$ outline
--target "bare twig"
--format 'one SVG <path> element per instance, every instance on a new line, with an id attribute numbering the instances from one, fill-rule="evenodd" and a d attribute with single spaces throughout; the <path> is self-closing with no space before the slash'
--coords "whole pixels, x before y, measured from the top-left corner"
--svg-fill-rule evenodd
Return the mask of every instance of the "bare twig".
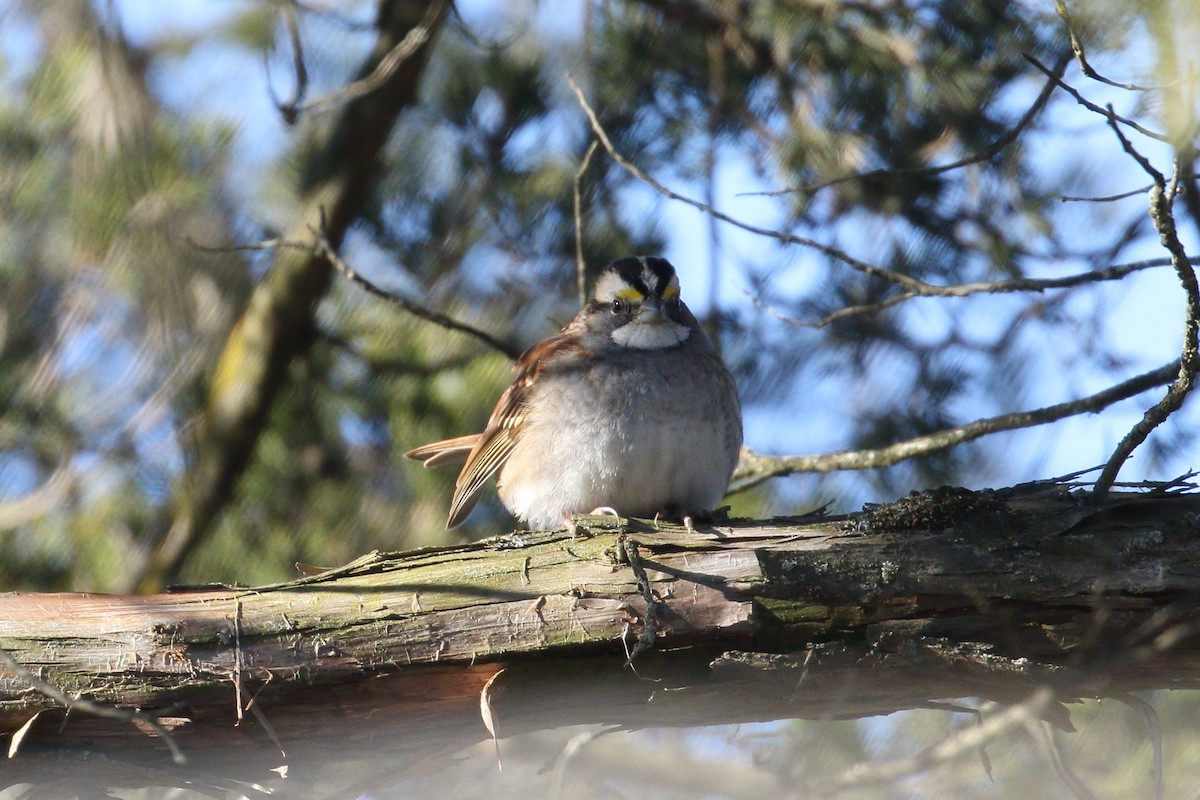
<path id="1" fill-rule="evenodd" d="M 1124 151 L 1134 159 L 1139 165 L 1153 180 L 1152 192 L 1154 187 L 1164 188 L 1166 179 L 1162 173 L 1144 156 L 1136 149 L 1125 135 L 1118 124 L 1121 119 L 1115 112 L 1111 102 L 1098 112 L 1105 117 L 1107 123 L 1111 127 L 1121 144 Z"/>
<path id="2" fill-rule="evenodd" d="M 916 297 L 963 297 L 980 293 L 1042 292 L 1048 290 L 1070 288 L 1089 283 L 1117 280 L 1133 273 L 1147 269 L 1172 265 L 1171 258 L 1157 258 L 1117 265 L 1103 269 L 1057 278 L 1025 278 L 1000 281 L 990 281 L 940 286 L 932 285 L 921 291 L 905 291 L 879 302 L 846 307 L 830 314 L 814 322 L 808 322 L 787 316 L 773 308 L 760 298 L 751 295 L 752 302 L 782 321 L 798 327 L 813 328 L 823 328 L 843 318 L 882 311 Z"/>
<path id="3" fill-rule="evenodd" d="M 918 279 L 864 262 L 835 247 L 822 243 L 810 238 L 763 227 L 739 220 L 714 208 L 710 205 L 680 194 L 662 184 L 626 158 L 615 148 L 593 109 L 588 103 L 582 91 L 568 73 L 566 80 L 585 114 L 593 132 L 613 161 L 632 176 L 650 186 L 666 197 L 686 204 L 722 221 L 749 232 L 785 243 L 807 247 L 845 264 L 855 270 L 914 290 L 925 288 L 929 285 Z"/>
<path id="4" fill-rule="evenodd" d="M 795 193 L 812 194 L 820 190 L 851 181 L 864 181 L 882 177 L 899 176 L 936 175 L 955 170 L 977 163 L 989 161 L 1015 142 L 1033 120 L 1044 108 L 1057 85 L 1054 80 L 1049 80 L 1033 103 L 1012 128 L 996 139 L 992 144 L 982 151 L 947 164 L 927 167 L 900 169 L 879 169 L 849 174 L 826 181 L 795 188 L 757 192 L 740 193 L 739 196 L 777 196 Z M 1064 54 L 1053 67 L 1054 77 L 1061 78 L 1071 57 Z"/>
<path id="5" fill-rule="evenodd" d="M 242 602 L 239 598 L 235 603 L 235 613 L 233 618 L 234 634 L 234 672 L 233 679 L 235 691 L 235 708 L 237 724 L 242 722 L 244 714 L 244 708 L 242 694 L 242 675 L 244 670 L 243 653 L 241 643 Z"/>
<path id="6" fill-rule="evenodd" d="M 473 326 L 432 310 L 382 289 L 360 274 L 343 259 L 338 254 L 323 231 L 314 228 L 315 248 L 336 270 L 371 294 L 389 301 L 415 316 L 444 328 L 471 336 L 514 360 L 520 355 L 521 349 L 513 344 L 499 339 Z"/>
<path id="7" fill-rule="evenodd" d="M 1200 291 L 1194 269 L 1179 239 L 1170 205 L 1178 190 L 1181 168 L 1177 157 L 1170 184 L 1127 143 L 1110 112 L 1109 122 L 1125 147 L 1154 179 L 1156 184 L 1150 193 L 1150 217 L 1163 245 L 1168 251 L 1186 296 L 1186 311 L 1183 340 L 1176 378 L 1160 401 L 1145 412 L 1142 419 L 1126 434 L 1113 453 L 1097 481 L 1095 489 L 1097 500 L 1103 500 L 1125 461 L 1146 438 L 1175 411 L 1180 408 L 1193 387 L 1200 367 Z"/>
<path id="8" fill-rule="evenodd" d="M 178 765 L 186 764 L 187 759 L 161 722 L 159 718 L 170 712 L 170 709 L 154 712 L 119 708 L 105 705 L 79 697 L 71 697 L 55 685 L 44 680 L 20 663 L 6 650 L 0 648 L 0 664 L 41 694 L 68 709 L 109 719 L 129 722 L 137 726 L 148 726 L 160 736 L 170 750 L 173 762 Z"/>
<path id="9" fill-rule="evenodd" d="M 598 140 L 593 140 L 587 149 L 574 177 L 573 193 L 574 209 L 574 229 L 576 256 L 577 282 L 578 299 L 581 307 L 587 303 L 586 266 L 583 250 L 582 192 L 581 187 L 583 177 L 599 144 Z"/>
<path id="10" fill-rule="evenodd" d="M 279 109 L 286 119 L 290 116 L 293 120 L 301 113 L 312 111 L 322 111 L 348 102 L 371 93 L 386 83 L 394 72 L 426 43 L 431 35 L 433 26 L 444 10 L 444 2 L 436 2 L 430 5 L 421 23 L 409 31 L 378 63 L 370 74 L 328 94 L 290 108 L 283 106 Z"/>
<path id="11" fill-rule="evenodd" d="M 286 248 L 315 252 L 325 258 L 337 271 L 372 295 L 391 302 L 414 316 L 444 328 L 471 336 L 514 360 L 522 353 L 521 348 L 514 344 L 501 340 L 482 330 L 385 290 L 363 276 L 339 255 L 324 230 L 324 215 L 320 228 L 309 228 L 315 238 L 312 243 L 279 238 L 270 239 L 255 243 L 220 246 L 204 245 L 188 239 L 190 245 L 207 252 L 228 252 L 272 250 Z"/>
<path id="12" fill-rule="evenodd" d="M 449 9 L 453 19 L 457 24 L 457 31 L 467 41 L 479 49 L 490 52 L 494 52 L 506 50 L 514 44 L 530 30 L 530 17 L 521 14 L 514 30 L 502 39 L 493 42 L 485 41 L 473 31 L 463 16 L 457 3 L 452 3 Z"/>
<path id="13" fill-rule="evenodd" d="M 1147 185 L 1128 191 L 1106 196 L 1077 196 L 1063 195 L 1056 198 L 1061 202 L 1113 202 L 1144 194 L 1150 190 L 1152 185 Z"/>
<path id="14" fill-rule="evenodd" d="M 1092 111 L 1103 116 L 1107 116 L 1105 109 L 1083 97 L 1079 91 L 1054 75 L 1053 71 L 1031 54 L 1025 53 L 1023 57 L 1050 78 L 1060 87 L 1069 93 L 1079 104 Z M 1169 138 L 1164 135 L 1144 127 L 1135 121 L 1121 116 L 1114 116 L 1117 121 L 1157 141 L 1168 142 Z"/>
<path id="15" fill-rule="evenodd" d="M 1068 32 L 1072 51 L 1084 75 L 1099 82 L 1118 88 L 1139 92 L 1155 91 L 1156 87 L 1114 81 L 1098 73 L 1087 60 L 1085 50 L 1074 29 L 1072 19 L 1063 0 L 1055 0 L 1056 11 L 1066 27 Z"/>
<path id="16" fill-rule="evenodd" d="M 617 538 L 622 554 L 633 572 L 646 606 L 643 628 L 633 649 L 628 654 L 626 663 L 631 664 L 642 653 L 654 646 L 657 636 L 660 604 L 655 597 L 646 572 L 641 560 L 637 543 L 624 533 Z"/>
<path id="17" fill-rule="evenodd" d="M 285 102 L 279 100 L 270 81 L 270 74 L 268 69 L 268 90 L 275 105 L 288 125 L 294 124 L 298 118 L 300 106 L 307 92 L 309 77 L 306 66 L 296 10 L 298 4 L 293 0 L 284 0 L 280 5 L 280 12 L 287 30 L 291 49 L 295 84 L 291 99 Z"/>
<path id="18" fill-rule="evenodd" d="M 839 470 L 861 470 L 885 467 L 905 460 L 941 450 L 994 433 L 1044 424 L 1079 414 L 1098 411 L 1114 403 L 1168 382 L 1179 373 L 1180 367 L 1176 361 L 1086 397 L 1030 411 L 1018 412 L 975 421 L 959 427 L 947 429 L 874 450 L 848 451 L 812 456 L 762 456 L 745 449 L 731 484 L 730 493 L 744 491 L 769 479 L 799 472 L 827 472 Z"/>
<path id="19" fill-rule="evenodd" d="M 248 252 L 267 251 L 288 247 L 295 249 L 312 250 L 311 246 L 282 238 L 275 238 L 263 240 L 258 242 L 227 245 L 208 245 L 195 241 L 189 237 L 185 237 L 186 244 L 203 252 L 210 253 Z"/>

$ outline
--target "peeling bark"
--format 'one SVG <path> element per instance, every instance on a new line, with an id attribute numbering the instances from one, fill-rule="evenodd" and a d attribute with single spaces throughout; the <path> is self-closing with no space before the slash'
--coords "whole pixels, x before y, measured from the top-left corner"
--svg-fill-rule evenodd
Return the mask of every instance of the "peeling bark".
<path id="1" fill-rule="evenodd" d="M 576 539 L 565 533 L 518 533 L 464 546 L 372 555 L 324 574 L 258 589 L 213 588 L 149 596 L 14 593 L 0 596 L 0 645 L 28 670 L 69 694 L 124 708 L 171 709 L 160 720 L 195 764 L 236 744 L 249 772 L 279 761 L 280 741 L 292 757 L 346 741 L 360 742 L 364 752 L 418 755 L 487 738 L 479 716 L 479 692 L 492 677 L 490 708 L 500 736 L 564 724 L 612 722 L 631 727 L 878 714 L 968 695 L 1015 703 L 1046 684 L 1063 700 L 1198 684 L 1197 590 L 1200 581 L 1200 497 L 1184 494 L 1120 494 L 1097 506 L 1088 494 L 1041 488 L 992 493 L 941 489 L 847 517 L 730 522 L 690 535 L 676 528 L 590 519 Z M 10 733 L 44 710 L 21 744 L 27 754 L 150 748 L 136 726 L 74 712 L 63 728 L 60 705 L 30 687 L 23 674 L 0 671 L 0 721 Z M 637 543 L 658 611 L 656 648 L 627 669 L 623 656 L 646 624 L 646 597 L 617 546 L 622 532 Z M 1056 704 L 1045 718 L 1067 729 L 1070 716 Z M 25 769 L 50 763 L 31 757 Z"/>

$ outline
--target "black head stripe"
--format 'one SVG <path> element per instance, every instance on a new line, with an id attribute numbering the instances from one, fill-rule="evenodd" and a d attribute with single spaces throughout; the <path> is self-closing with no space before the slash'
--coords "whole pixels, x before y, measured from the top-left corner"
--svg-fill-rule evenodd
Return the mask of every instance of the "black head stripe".
<path id="1" fill-rule="evenodd" d="M 627 285 L 635 289 L 644 296 L 650 296 L 650 292 L 643 279 L 643 266 L 640 258 L 630 256 L 613 261 L 606 267 L 606 271 L 612 271 L 617 273 Z"/>
<path id="2" fill-rule="evenodd" d="M 645 297 L 660 295 L 667 287 L 675 274 L 673 266 L 664 258 L 652 256 L 630 256 L 615 260 L 608 265 L 605 270 L 617 273 L 625 283 L 639 292 Z M 653 287 L 647 285 L 646 277 L 648 272 L 655 279 Z"/>
<path id="3" fill-rule="evenodd" d="M 644 263 L 646 267 L 656 278 L 655 293 L 660 296 L 670 283 L 676 272 L 673 267 L 665 258 L 649 256 L 641 259 Z"/>

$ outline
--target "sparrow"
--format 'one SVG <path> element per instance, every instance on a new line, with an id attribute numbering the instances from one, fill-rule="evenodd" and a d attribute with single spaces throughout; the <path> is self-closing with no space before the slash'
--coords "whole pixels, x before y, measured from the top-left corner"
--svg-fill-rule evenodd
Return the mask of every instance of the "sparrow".
<path id="1" fill-rule="evenodd" d="M 510 512 L 536 530 L 568 526 L 573 514 L 616 510 L 625 516 L 649 518 L 664 514 L 679 518 L 691 529 L 693 518 L 713 510 L 723 497 L 739 456 L 743 433 L 740 403 L 734 379 L 682 298 L 676 270 L 665 258 L 633 255 L 611 262 L 598 277 L 592 298 L 566 327 L 527 350 L 515 363 L 516 378 L 499 399 L 483 432 L 431 443 L 404 454 L 430 468 L 461 464 L 446 526 L 450 530 L 465 522 L 490 477 L 496 476 L 499 499 Z"/>

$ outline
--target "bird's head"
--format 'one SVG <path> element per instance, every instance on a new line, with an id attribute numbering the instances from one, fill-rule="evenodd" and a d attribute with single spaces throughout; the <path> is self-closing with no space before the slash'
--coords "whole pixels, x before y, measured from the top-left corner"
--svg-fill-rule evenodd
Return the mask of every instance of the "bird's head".
<path id="1" fill-rule="evenodd" d="M 674 268 L 666 259 L 650 256 L 630 256 L 613 261 L 602 272 L 596 284 L 590 310 L 594 317 L 600 317 L 602 312 L 607 315 L 604 324 L 613 342 L 624 347 L 649 350 L 668 348 L 681 344 L 690 336 L 693 319 L 680 297 L 679 281 Z"/>

